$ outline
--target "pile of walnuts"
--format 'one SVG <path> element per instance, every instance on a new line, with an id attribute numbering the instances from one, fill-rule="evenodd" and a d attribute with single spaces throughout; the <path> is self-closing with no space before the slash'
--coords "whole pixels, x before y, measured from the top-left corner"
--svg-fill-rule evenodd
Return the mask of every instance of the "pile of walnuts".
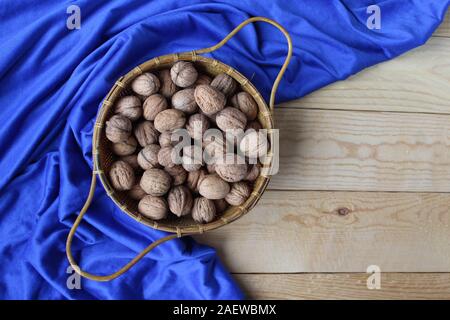
<path id="1" fill-rule="evenodd" d="M 179 61 L 169 69 L 160 70 L 157 74 L 145 73 L 134 79 L 130 85 L 134 95 L 125 96 L 119 99 L 114 107 L 115 114 L 107 121 L 105 131 L 107 139 L 112 142 L 111 149 L 118 158 L 112 165 L 109 172 L 110 181 L 115 190 L 127 192 L 129 196 L 139 202 L 138 207 L 139 212 L 150 219 L 157 220 L 163 219 L 173 214 L 179 217 L 191 214 L 195 222 L 206 223 L 213 221 L 217 215 L 226 210 L 229 205 L 236 206 L 243 204 L 250 195 L 253 181 L 259 176 L 260 166 L 256 164 L 249 164 L 246 160 L 230 164 L 222 159 L 228 155 L 223 147 L 225 139 L 205 140 L 203 135 L 208 128 L 215 128 L 224 131 L 240 129 L 261 129 L 261 124 L 257 121 L 258 107 L 253 98 L 246 92 L 238 92 L 238 83 L 227 74 L 220 74 L 211 79 L 207 74 L 199 74 L 192 62 Z M 183 147 L 181 153 L 182 163 L 173 162 L 173 154 L 178 141 L 174 141 L 172 134 L 179 129 L 185 129 L 192 140 L 198 138 L 202 141 L 200 145 L 192 143 Z M 251 134 L 242 139 L 240 146 L 250 156 L 259 150 L 260 146 Z M 205 152 L 214 160 L 206 164 L 203 160 L 195 161 L 197 151 Z M 200 130 L 200 137 L 196 136 Z"/>

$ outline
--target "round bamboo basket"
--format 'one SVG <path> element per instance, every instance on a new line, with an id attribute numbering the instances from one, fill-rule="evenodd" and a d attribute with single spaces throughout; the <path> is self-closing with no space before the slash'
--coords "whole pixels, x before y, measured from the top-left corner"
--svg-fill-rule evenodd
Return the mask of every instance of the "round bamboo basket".
<path id="1" fill-rule="evenodd" d="M 85 204 L 81 210 L 68 236 L 66 247 L 67 257 L 74 270 L 82 276 L 97 281 L 109 281 L 119 276 L 128 270 L 157 245 L 174 238 L 201 233 L 221 227 L 239 218 L 251 210 L 261 197 L 268 184 L 270 177 L 269 173 L 272 162 L 274 143 L 271 133 L 274 128 L 273 114 L 275 95 L 280 81 L 289 63 L 292 52 L 292 43 L 289 35 L 285 29 L 275 21 L 262 17 L 254 17 L 243 22 L 217 44 L 211 47 L 184 53 L 177 53 L 154 58 L 138 66 L 117 80 L 103 102 L 95 123 L 92 145 L 93 163 L 93 170 L 90 191 Z M 105 124 L 114 112 L 114 104 L 119 98 L 132 93 L 128 85 L 138 76 L 146 72 L 153 72 L 170 67 L 176 62 L 181 60 L 193 62 L 198 70 L 213 77 L 221 73 L 225 73 L 235 79 L 240 86 L 241 91 L 245 91 L 253 97 L 258 106 L 258 119 L 264 129 L 268 130 L 269 149 L 267 155 L 269 161 L 265 161 L 260 175 L 253 184 L 253 190 L 246 202 L 239 206 L 230 207 L 213 221 L 206 224 L 197 223 L 189 217 L 178 218 L 174 217 L 158 221 L 152 220 L 140 214 L 137 209 L 138 202 L 132 199 L 124 192 L 114 191 L 109 181 L 108 174 L 115 157 L 112 152 L 111 143 L 106 139 L 105 130 Z M 131 261 L 119 270 L 111 275 L 94 275 L 82 270 L 75 261 L 71 252 L 71 245 L 74 234 L 89 206 L 92 200 L 98 175 L 104 188 L 109 196 L 121 210 L 139 222 L 158 230 L 169 232 L 171 234 L 154 242 L 148 246 Z M 286 59 L 273 85 L 268 106 L 258 91 L 250 81 L 235 69 L 217 60 L 202 56 L 201 54 L 211 52 L 218 49 L 246 25 L 258 21 L 268 23 L 278 28 L 286 37 L 288 44 L 288 50 Z"/>

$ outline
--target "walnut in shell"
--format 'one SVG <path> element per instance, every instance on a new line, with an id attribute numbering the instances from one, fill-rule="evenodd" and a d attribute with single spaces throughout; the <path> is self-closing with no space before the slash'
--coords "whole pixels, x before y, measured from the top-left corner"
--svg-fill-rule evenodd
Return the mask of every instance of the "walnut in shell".
<path id="1" fill-rule="evenodd" d="M 137 125 L 134 130 L 134 134 L 140 146 L 144 147 L 150 144 L 153 144 L 157 142 L 159 133 L 154 126 L 154 124 L 150 121 L 143 121 L 138 124 Z"/>
<path id="2" fill-rule="evenodd" d="M 148 145 L 140 151 L 138 155 L 137 160 L 141 168 L 145 170 L 157 167 L 159 166 L 158 157 L 158 153 L 160 150 L 160 146 L 156 144 L 152 144 Z"/>
<path id="3" fill-rule="evenodd" d="M 240 142 L 239 147 L 241 151 L 246 157 L 253 158 L 263 157 L 267 154 L 268 146 L 268 141 L 266 136 L 263 132 L 250 130 L 251 131 L 247 131 Z"/>
<path id="4" fill-rule="evenodd" d="M 219 128 L 223 131 L 240 129 L 244 130 L 247 120 L 245 114 L 238 109 L 233 107 L 226 107 L 216 115 L 216 123 Z"/>
<path id="5" fill-rule="evenodd" d="M 120 160 L 121 160 L 127 163 L 136 171 L 140 170 L 141 168 L 138 163 L 137 160 L 137 154 L 131 154 L 133 155 L 129 155 L 121 157 Z"/>
<path id="6" fill-rule="evenodd" d="M 158 114 L 162 111 L 167 109 L 168 108 L 168 104 L 166 99 L 163 95 L 159 94 L 154 94 L 150 96 L 144 101 L 143 108 L 143 115 L 145 119 L 150 120 L 154 120 Z"/>
<path id="7" fill-rule="evenodd" d="M 187 178 L 186 184 L 191 191 L 196 193 L 199 192 L 199 186 L 202 181 L 207 175 L 207 174 L 204 169 L 200 169 L 198 170 L 189 172 Z"/>
<path id="8" fill-rule="evenodd" d="M 194 145 L 191 145 L 183 147 L 182 165 L 185 170 L 189 172 L 199 170 L 203 163 L 203 159 L 202 158 L 203 154 L 202 149 L 200 146 Z"/>
<path id="9" fill-rule="evenodd" d="M 165 167 L 164 169 L 172 178 L 172 182 L 174 186 L 177 186 L 183 184 L 186 180 L 188 176 L 188 172 L 180 165 L 175 165 L 171 167 Z"/>
<path id="10" fill-rule="evenodd" d="M 163 197 L 159 197 L 150 195 L 147 195 L 141 199 L 138 205 L 138 209 L 140 213 L 149 218 L 153 220 L 160 220 L 166 218 L 168 213 L 168 206 L 167 202 Z"/>
<path id="11" fill-rule="evenodd" d="M 208 199 L 215 200 L 222 199 L 230 192 L 230 187 L 228 183 L 220 178 L 219 176 L 215 175 L 207 175 L 201 182 L 199 186 L 199 194 Z"/>
<path id="12" fill-rule="evenodd" d="M 205 131 L 209 129 L 210 125 L 208 118 L 203 114 L 199 113 L 198 113 L 189 117 L 189 119 L 186 125 L 186 128 L 191 138 L 200 140 L 205 132 Z"/>
<path id="13" fill-rule="evenodd" d="M 169 206 L 170 211 L 179 217 L 189 214 L 191 211 L 193 203 L 193 198 L 191 192 L 184 186 L 180 185 L 173 188 L 170 191 L 167 198 Z"/>
<path id="14" fill-rule="evenodd" d="M 167 98 L 171 98 L 175 93 L 178 90 L 176 85 L 175 84 L 172 80 L 170 74 L 170 70 L 168 69 L 164 69 L 159 72 L 159 78 L 161 86 L 160 87 L 160 92 L 163 96 Z"/>
<path id="15" fill-rule="evenodd" d="M 200 85 L 210 85 L 210 84 L 212 80 L 208 75 L 204 74 L 199 74 L 197 78 L 197 79 L 193 85 L 193 87 Z"/>
<path id="16" fill-rule="evenodd" d="M 245 131 L 253 129 L 253 130 L 257 131 L 262 129 L 262 127 L 260 123 L 258 123 L 260 122 L 256 120 L 254 121 L 248 122 L 246 127 L 245 130 Z"/>
<path id="17" fill-rule="evenodd" d="M 126 140 L 121 142 L 115 143 L 112 145 L 112 149 L 115 154 L 121 156 L 125 156 L 130 155 L 134 153 L 137 147 L 137 143 L 136 139 L 132 136 L 131 136 L 126 139 Z"/>
<path id="18" fill-rule="evenodd" d="M 154 125 L 159 132 L 170 131 L 181 128 L 185 125 L 186 119 L 184 114 L 182 111 L 174 109 L 167 109 L 157 114 L 155 118 Z"/>
<path id="19" fill-rule="evenodd" d="M 224 73 L 217 75 L 213 80 L 212 79 L 211 86 L 217 89 L 227 96 L 230 95 L 235 92 L 235 91 L 237 87 L 237 82 L 232 78 L 228 75 Z"/>
<path id="20" fill-rule="evenodd" d="M 172 80 L 177 86 L 184 88 L 188 87 L 195 83 L 197 79 L 198 73 L 194 66 L 191 62 L 183 61 L 177 61 L 172 67 L 170 71 Z"/>
<path id="21" fill-rule="evenodd" d="M 217 174 L 224 180 L 228 182 L 237 182 L 242 180 L 246 177 L 247 173 L 248 167 L 246 163 L 240 163 L 237 161 L 226 161 L 224 162 L 220 162 L 216 163 L 215 168 Z"/>
<path id="22" fill-rule="evenodd" d="M 140 185 L 144 191 L 148 194 L 155 196 L 161 196 L 167 193 L 171 186 L 171 178 L 169 174 L 165 171 L 161 169 L 153 168 L 154 169 L 149 169 L 145 171 L 140 181 Z"/>
<path id="23" fill-rule="evenodd" d="M 213 200 L 214 203 L 216 208 L 216 213 L 222 213 L 227 209 L 229 205 L 225 200 L 226 199 L 220 199 L 216 200 Z"/>
<path id="24" fill-rule="evenodd" d="M 175 162 L 174 162 L 176 155 L 172 146 L 167 146 L 161 148 L 158 153 L 158 161 L 161 166 L 166 167 L 171 167 L 175 165 Z"/>
<path id="25" fill-rule="evenodd" d="M 258 107 L 255 101 L 249 93 L 245 92 L 239 92 L 238 94 L 234 95 L 231 99 L 231 104 L 236 108 L 237 108 L 243 112 L 246 116 L 249 121 L 255 120 L 257 116 L 258 112 Z"/>
<path id="26" fill-rule="evenodd" d="M 124 96 L 118 100 L 115 106 L 115 112 L 130 119 L 132 121 L 134 121 L 138 119 L 142 114 L 142 104 L 139 98 L 135 96 Z"/>
<path id="27" fill-rule="evenodd" d="M 123 161 L 119 160 L 119 161 L 114 162 L 111 166 L 109 173 L 110 180 L 112 185 L 115 189 L 120 191 L 127 190 L 131 189 L 135 182 L 135 177 L 133 169 L 130 165 Z"/>
<path id="28" fill-rule="evenodd" d="M 188 114 L 190 114 L 195 113 L 198 109 L 197 103 L 196 103 L 194 95 L 195 89 L 193 88 L 189 88 L 177 92 L 173 95 L 171 100 L 173 108 L 180 110 Z"/>
<path id="29" fill-rule="evenodd" d="M 119 115 L 113 115 L 106 123 L 106 127 L 105 131 L 107 139 L 115 143 L 121 142 L 126 140 L 131 134 L 132 128 L 132 124 L 130 120 L 126 117 Z"/>
<path id="30" fill-rule="evenodd" d="M 213 201 L 204 197 L 199 197 L 194 200 L 194 203 L 192 209 L 192 217 L 196 222 L 201 223 L 208 223 L 215 219 L 216 213 L 216 208 Z"/>
<path id="31" fill-rule="evenodd" d="M 230 191 L 226 196 L 225 199 L 229 204 L 234 206 L 238 206 L 244 203 L 248 198 L 250 196 L 251 190 L 250 186 L 245 182 L 241 181 L 242 182 L 237 182 L 232 184 Z"/>
<path id="32" fill-rule="evenodd" d="M 174 146 L 172 139 L 172 132 L 170 131 L 164 131 L 166 132 L 162 132 L 159 137 L 159 143 L 161 147 L 172 146 Z"/>
<path id="33" fill-rule="evenodd" d="M 128 195 L 133 199 L 136 200 L 140 200 L 147 195 L 143 189 L 141 187 L 139 183 L 137 184 L 136 184 L 128 191 Z"/>
<path id="34" fill-rule="evenodd" d="M 137 77 L 132 81 L 131 86 L 132 90 L 136 93 L 143 96 L 149 96 L 159 91 L 160 86 L 160 82 L 158 78 L 154 74 L 150 73 L 145 73 Z"/>
<path id="35" fill-rule="evenodd" d="M 246 177 L 243 179 L 249 181 L 251 182 L 254 181 L 258 178 L 260 171 L 259 165 L 257 164 L 253 164 L 255 165 L 250 166 L 250 169 L 249 167 Z"/>
<path id="36" fill-rule="evenodd" d="M 195 95 L 195 100 L 202 111 L 206 116 L 211 116 L 220 111 L 225 107 L 226 99 L 224 94 L 220 91 L 213 87 L 209 85 L 200 85 L 195 88 L 194 97 Z"/>

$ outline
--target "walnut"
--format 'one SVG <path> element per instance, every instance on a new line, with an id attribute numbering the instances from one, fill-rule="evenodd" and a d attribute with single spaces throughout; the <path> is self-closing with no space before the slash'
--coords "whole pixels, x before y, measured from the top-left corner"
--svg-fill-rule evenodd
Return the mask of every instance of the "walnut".
<path id="1" fill-rule="evenodd" d="M 135 151 L 137 146 L 137 142 L 135 138 L 131 136 L 126 139 L 127 140 L 121 142 L 115 143 L 112 145 L 112 149 L 115 154 L 121 156 L 125 156 L 133 154 Z"/>
<path id="2" fill-rule="evenodd" d="M 199 140 L 202 138 L 205 131 L 209 129 L 210 125 L 208 118 L 204 115 L 200 113 L 198 113 L 189 117 L 188 124 L 187 122 L 186 128 L 191 138 Z"/>
<path id="3" fill-rule="evenodd" d="M 172 138 L 172 136 L 173 132 L 169 131 L 164 131 L 166 132 L 162 132 L 159 137 L 159 143 L 161 147 L 171 146 L 175 146 L 174 145 L 171 138 Z"/>
<path id="4" fill-rule="evenodd" d="M 228 182 L 237 182 L 242 180 L 246 177 L 247 173 L 248 165 L 244 162 L 239 160 L 237 156 L 236 159 L 231 161 L 229 158 L 225 159 L 227 161 L 220 161 L 216 163 L 215 168 L 217 174 L 224 180 Z"/>
<path id="5" fill-rule="evenodd" d="M 183 88 L 191 86 L 197 79 L 198 74 L 194 66 L 191 62 L 183 61 L 177 61 L 172 67 L 170 71 L 172 81 L 178 86 Z"/>
<path id="6" fill-rule="evenodd" d="M 141 75 L 140 75 L 133 80 L 131 84 L 131 87 L 133 91 L 140 95 L 145 96 L 149 96 L 155 93 L 159 90 L 160 86 L 160 82 L 158 78 L 154 74 L 150 73 L 145 73 Z"/>
<path id="7" fill-rule="evenodd" d="M 249 93 L 245 92 L 239 92 L 238 94 L 234 95 L 231 99 L 231 103 L 234 107 L 239 109 L 240 110 L 246 115 L 247 119 L 247 120 L 251 121 L 256 119 L 258 112 L 258 107 L 255 101 Z"/>
<path id="8" fill-rule="evenodd" d="M 173 95 L 171 100 L 173 108 L 180 110 L 188 114 L 191 114 L 197 111 L 198 109 L 197 103 L 196 103 L 194 95 L 195 89 L 193 88 L 190 88 L 179 91 Z"/>
<path id="9" fill-rule="evenodd" d="M 194 203 L 192 209 L 192 217 L 196 222 L 201 223 L 208 223 L 215 219 L 216 212 L 216 208 L 213 201 L 208 199 L 204 197 L 199 197 L 194 200 Z"/>
<path id="10" fill-rule="evenodd" d="M 242 204 L 247 200 L 250 195 L 251 191 L 251 189 L 249 186 L 246 182 L 237 182 L 232 184 L 230 191 L 226 196 L 225 199 L 229 204 L 234 206 L 238 206 Z"/>
<path id="11" fill-rule="evenodd" d="M 109 173 L 110 180 L 112 185 L 115 189 L 120 191 L 127 190 L 131 189 L 135 182 L 135 177 L 133 169 L 130 165 L 123 161 L 119 160 L 119 161 L 114 162 L 111 166 Z"/>
<path id="12" fill-rule="evenodd" d="M 194 97 L 195 95 L 195 100 L 202 111 L 206 116 L 211 116 L 220 111 L 225 107 L 226 99 L 224 94 L 210 85 L 200 85 L 195 88 Z"/>
<path id="13" fill-rule="evenodd" d="M 255 164 L 250 167 L 244 180 L 250 181 L 250 182 L 254 181 L 258 178 L 260 171 L 259 165 L 257 164 Z"/>
<path id="14" fill-rule="evenodd" d="M 262 157 L 267 154 L 268 146 L 268 141 L 266 136 L 263 132 L 259 132 L 251 130 L 246 132 L 244 136 L 240 142 L 239 147 L 242 153 L 246 156 L 250 158 L 255 158 Z"/>
<path id="15" fill-rule="evenodd" d="M 158 114 L 162 111 L 167 109 L 168 108 L 168 104 L 166 98 L 160 94 L 154 94 L 150 96 L 144 101 L 143 108 L 143 115 L 145 119 L 150 120 L 154 120 Z"/>
<path id="16" fill-rule="evenodd" d="M 107 139 L 115 143 L 121 142 L 126 140 L 131 135 L 132 125 L 131 121 L 127 118 L 123 116 L 119 115 L 113 115 L 106 123 L 106 128 L 105 130 Z"/>
<path id="17" fill-rule="evenodd" d="M 258 123 L 260 122 L 256 120 L 254 121 L 248 122 L 246 127 L 245 130 L 245 131 L 253 129 L 253 130 L 257 131 L 262 129 L 262 127 L 260 123 Z"/>
<path id="18" fill-rule="evenodd" d="M 205 152 L 213 162 L 207 162 L 210 164 L 214 162 L 216 158 L 220 157 L 222 155 L 226 152 L 227 145 L 226 144 L 226 140 L 222 133 L 220 134 L 223 136 L 215 135 L 204 135 L 204 141 L 203 139 L 204 149 Z"/>
<path id="19" fill-rule="evenodd" d="M 202 153 L 203 155 L 202 149 L 200 146 L 194 145 L 191 145 L 183 147 L 182 165 L 185 170 L 189 172 L 199 170 L 203 163 L 202 158 Z"/>
<path id="20" fill-rule="evenodd" d="M 207 164 L 207 170 L 209 174 L 211 174 L 215 173 L 215 164 Z"/>
<path id="21" fill-rule="evenodd" d="M 162 147 L 159 151 L 157 156 L 159 164 L 164 167 L 172 167 L 175 165 L 174 160 L 176 156 L 176 155 L 172 146 L 165 146 L 167 147 Z"/>
<path id="22" fill-rule="evenodd" d="M 223 131 L 240 129 L 244 130 L 247 120 L 245 114 L 238 109 L 231 107 L 226 107 L 221 111 L 217 114 L 216 121 L 217 126 Z"/>
<path id="23" fill-rule="evenodd" d="M 160 169 L 152 168 L 154 169 L 149 169 L 145 171 L 140 181 L 140 185 L 144 191 L 148 194 L 155 196 L 161 196 L 167 193 L 171 186 L 171 178 L 169 174 L 164 170 Z"/>
<path id="24" fill-rule="evenodd" d="M 230 95 L 234 93 L 237 87 L 237 83 L 233 78 L 228 75 L 224 73 L 217 75 L 213 80 L 212 79 L 211 86 L 217 89 L 223 93 L 226 96 Z"/>
<path id="25" fill-rule="evenodd" d="M 137 160 L 137 154 L 131 154 L 133 155 L 129 155 L 121 157 L 120 160 L 121 160 L 127 163 L 136 171 L 141 170 L 141 168 L 138 163 Z"/>
<path id="26" fill-rule="evenodd" d="M 193 198 L 191 192 L 184 186 L 180 185 L 173 188 L 170 191 L 167 198 L 169 206 L 170 211 L 179 217 L 189 214 L 191 211 L 193 203 Z"/>
<path id="27" fill-rule="evenodd" d="M 186 180 L 188 176 L 188 172 L 180 165 L 175 165 L 171 167 L 165 167 L 164 170 L 171 176 L 173 181 L 173 185 L 176 186 L 183 184 Z"/>
<path id="28" fill-rule="evenodd" d="M 161 112 L 155 117 L 154 126 L 159 132 L 170 131 L 181 128 L 185 125 L 186 119 L 184 114 L 182 111 L 174 109 L 168 109 Z"/>
<path id="29" fill-rule="evenodd" d="M 204 169 L 199 169 L 199 170 L 188 172 L 188 174 L 186 184 L 191 191 L 194 192 L 199 192 L 199 186 L 202 181 L 207 175 Z"/>
<path id="30" fill-rule="evenodd" d="M 141 199 L 138 205 L 138 209 L 140 213 L 149 218 L 153 220 L 160 220 L 166 218 L 168 213 L 168 206 L 167 202 L 164 198 L 150 195 L 147 195 Z"/>
<path id="31" fill-rule="evenodd" d="M 168 69 L 164 69 L 159 72 L 159 78 L 161 86 L 160 88 L 160 92 L 163 96 L 167 98 L 171 98 L 175 93 L 178 90 L 176 85 L 175 84 L 172 80 L 170 74 L 170 70 Z"/>
<path id="32" fill-rule="evenodd" d="M 230 192 L 230 187 L 228 183 L 220 178 L 219 176 L 215 175 L 207 175 L 201 182 L 199 186 L 199 194 L 208 199 L 215 200 L 222 199 Z"/>
<path id="33" fill-rule="evenodd" d="M 210 84 L 212 80 L 208 75 L 204 74 L 199 74 L 197 78 L 197 79 L 193 85 L 193 87 L 200 85 L 210 85 Z"/>
<path id="34" fill-rule="evenodd" d="M 153 144 L 157 142 L 159 133 L 155 128 L 153 123 L 150 121 L 143 121 L 138 124 L 137 125 L 134 130 L 134 134 L 140 146 L 144 147 L 150 144 Z"/>
<path id="35" fill-rule="evenodd" d="M 140 200 L 147 195 L 143 189 L 141 188 L 140 184 L 136 184 L 128 191 L 128 195 L 133 199 L 136 200 Z"/>
<path id="36" fill-rule="evenodd" d="M 213 200 L 214 203 L 216 208 L 216 212 L 218 213 L 222 213 L 227 209 L 229 205 L 225 200 L 226 199 L 219 199 L 217 200 Z"/>
<path id="37" fill-rule="evenodd" d="M 160 149 L 160 146 L 156 144 L 152 144 L 148 145 L 140 151 L 138 155 L 137 160 L 141 168 L 145 170 L 157 167 L 159 166 L 158 157 L 158 153 Z"/>
<path id="38" fill-rule="evenodd" d="M 118 100 L 115 106 L 115 112 L 130 119 L 132 121 L 134 121 L 138 119 L 142 114 L 142 104 L 139 98 L 135 96 L 124 96 Z"/>

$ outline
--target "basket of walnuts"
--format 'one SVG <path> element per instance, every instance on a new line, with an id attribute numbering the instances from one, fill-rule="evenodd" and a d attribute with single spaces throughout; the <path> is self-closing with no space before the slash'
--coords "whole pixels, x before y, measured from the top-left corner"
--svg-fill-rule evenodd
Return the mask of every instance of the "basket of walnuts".
<path id="1" fill-rule="evenodd" d="M 173 238 L 201 233 L 223 226 L 237 219 L 252 209 L 260 198 L 269 181 L 273 155 L 274 142 L 270 133 L 273 128 L 273 113 L 275 94 L 280 80 L 289 62 L 292 51 L 291 39 L 285 29 L 272 20 L 261 17 L 247 19 L 215 46 L 190 52 L 167 55 L 154 58 L 136 67 L 116 82 L 104 100 L 96 120 L 93 136 L 93 172 L 90 193 L 68 236 L 66 250 L 69 262 L 77 273 L 92 280 L 107 281 L 115 278 L 124 273 L 156 246 Z M 81 270 L 72 256 L 71 247 L 73 236 L 92 200 L 98 176 L 110 197 L 121 210 L 138 221 L 155 229 L 166 231 L 169 235 L 154 242 L 118 271 L 110 275 L 94 275 Z M 261 95 L 249 80 L 233 68 L 221 62 L 201 55 L 218 49 L 246 25 L 257 21 L 267 22 L 278 28 L 285 35 L 288 42 L 288 54 L 272 89 L 268 107 Z"/>

